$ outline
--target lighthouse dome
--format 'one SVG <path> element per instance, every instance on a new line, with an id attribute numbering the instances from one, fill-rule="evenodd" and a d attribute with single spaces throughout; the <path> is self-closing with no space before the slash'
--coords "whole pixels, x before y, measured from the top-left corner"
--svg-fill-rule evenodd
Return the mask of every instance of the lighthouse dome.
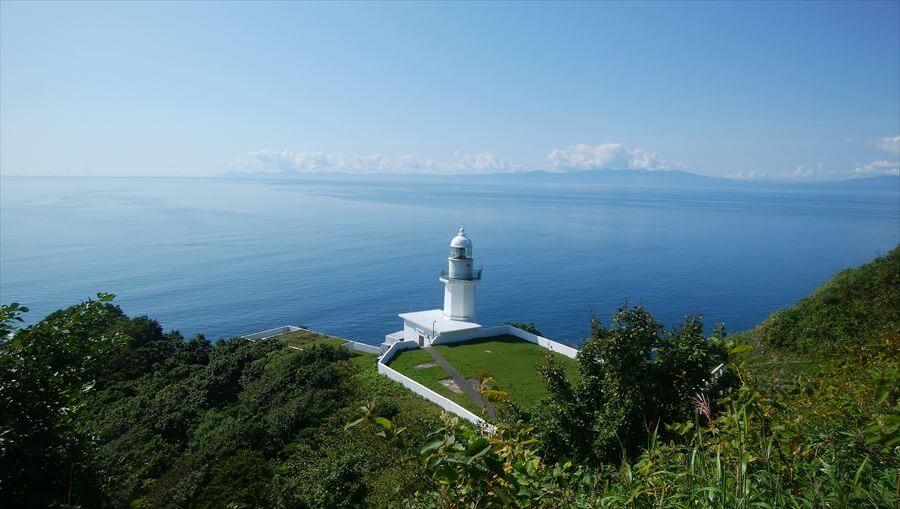
<path id="1" fill-rule="evenodd" d="M 451 241 L 450 246 L 450 257 L 454 259 L 472 259 L 472 242 L 466 235 L 463 227 L 460 227 L 459 232 Z"/>
<path id="2" fill-rule="evenodd" d="M 472 247 L 472 242 L 466 235 L 463 227 L 460 227 L 458 234 L 451 241 L 450 247 L 459 248 L 463 248 L 469 251 Z"/>

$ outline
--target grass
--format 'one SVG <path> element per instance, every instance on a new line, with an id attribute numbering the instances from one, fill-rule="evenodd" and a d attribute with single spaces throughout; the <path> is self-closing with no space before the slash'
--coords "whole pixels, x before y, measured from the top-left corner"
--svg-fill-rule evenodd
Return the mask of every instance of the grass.
<path id="1" fill-rule="evenodd" d="M 495 388 L 508 393 L 510 401 L 523 408 L 532 408 L 549 393 L 544 382 L 537 369 L 549 355 L 565 369 L 571 379 L 577 379 L 577 361 L 510 335 L 503 335 L 465 343 L 435 346 L 439 353 L 465 377 L 478 379 L 482 375 L 491 375 L 494 379 Z"/>
<path id="2" fill-rule="evenodd" d="M 508 393 L 510 401 L 524 408 L 531 408 L 548 394 L 545 384 L 537 369 L 549 354 L 566 369 L 572 379 L 577 378 L 577 361 L 510 335 L 504 335 L 465 343 L 435 346 L 436 350 L 467 379 L 478 379 L 482 374 L 494 377 L 494 388 Z M 391 363 L 392 368 L 458 403 L 477 414 L 481 414 L 481 409 L 467 395 L 455 393 L 439 382 L 451 376 L 438 366 L 421 368 L 415 366 L 434 362 L 425 350 L 415 349 L 401 352 Z"/>
<path id="3" fill-rule="evenodd" d="M 288 345 L 301 349 L 306 349 L 318 344 L 329 344 L 337 346 L 343 345 L 344 341 L 339 339 L 327 336 L 306 330 L 296 331 L 277 336 L 276 339 Z"/>
<path id="4" fill-rule="evenodd" d="M 432 357 L 423 349 L 402 350 L 390 363 L 390 367 L 443 396 L 459 404 L 477 415 L 481 415 L 481 408 L 465 394 L 454 392 L 439 382 L 451 376 L 433 362 Z M 417 368 L 415 367 L 424 364 L 435 364 L 433 367 Z"/>

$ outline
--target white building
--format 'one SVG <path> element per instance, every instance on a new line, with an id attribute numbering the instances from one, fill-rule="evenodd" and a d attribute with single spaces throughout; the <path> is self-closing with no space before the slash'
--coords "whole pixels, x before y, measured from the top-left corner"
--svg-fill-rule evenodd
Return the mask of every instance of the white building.
<path id="1" fill-rule="evenodd" d="M 421 346 L 428 346 L 440 338 L 456 341 L 477 337 L 481 325 L 474 322 L 476 310 L 475 301 L 476 286 L 481 278 L 481 268 L 474 268 L 472 243 L 461 227 L 457 236 L 451 240 L 447 267 L 440 271 L 439 280 L 444 283 L 444 308 L 399 314 L 404 323 L 403 330 L 387 335 L 383 347 L 387 347 L 399 341 L 415 341 Z"/>

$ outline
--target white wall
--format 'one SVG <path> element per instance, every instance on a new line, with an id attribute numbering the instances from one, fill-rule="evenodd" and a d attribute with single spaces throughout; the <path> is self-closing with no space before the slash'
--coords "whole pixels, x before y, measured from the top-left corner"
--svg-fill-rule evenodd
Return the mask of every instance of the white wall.
<path id="1" fill-rule="evenodd" d="M 418 348 L 418 343 L 415 341 L 400 341 L 393 344 L 383 353 L 379 359 L 379 363 L 389 364 L 398 353 L 403 350 Z"/>
<path id="2" fill-rule="evenodd" d="M 348 340 L 345 340 L 345 346 L 349 351 L 354 352 L 361 352 L 370 354 L 381 355 L 381 349 L 376 346 L 370 345 Z"/>
<path id="3" fill-rule="evenodd" d="M 434 344 L 449 344 L 458 343 L 507 334 L 515 336 L 527 341 L 538 345 L 546 349 L 556 352 L 573 359 L 577 356 L 579 350 L 541 336 L 536 335 L 508 325 L 475 329 L 442 334 Z"/>
<path id="4" fill-rule="evenodd" d="M 476 281 L 452 280 L 443 280 L 445 285 L 443 313 L 447 316 L 459 320 L 471 321 L 475 320 L 475 297 Z"/>
<path id="5" fill-rule="evenodd" d="M 494 429 L 491 425 L 475 414 L 460 405 L 387 366 L 397 353 L 405 349 L 417 348 L 418 344 L 414 342 L 398 342 L 391 346 L 379 360 L 377 367 L 378 372 L 399 383 L 411 391 L 438 405 L 445 410 L 486 429 Z"/>
<path id="6" fill-rule="evenodd" d="M 404 321 L 404 328 L 403 333 L 404 341 L 411 341 L 418 342 L 418 334 L 417 330 L 408 323 L 409 322 Z"/>
<path id="7" fill-rule="evenodd" d="M 512 326 L 506 325 L 508 335 L 513 335 L 522 339 L 539 345 L 549 350 L 556 352 L 573 359 L 577 357 L 578 350 L 574 348 L 557 342 L 544 337 L 533 334 Z"/>
<path id="8" fill-rule="evenodd" d="M 348 340 L 334 336 L 313 331 L 299 327 L 288 325 L 262 331 L 241 336 L 243 338 L 252 341 L 262 340 L 300 330 L 306 330 L 312 333 L 331 338 L 343 341 L 345 348 L 352 352 L 361 352 L 380 355 L 381 351 L 379 347 Z"/>
<path id="9" fill-rule="evenodd" d="M 477 339 L 500 335 L 507 334 L 507 329 L 505 325 L 498 327 L 469 329 L 465 330 L 442 333 L 433 344 L 449 344 L 465 342 Z"/>
<path id="10" fill-rule="evenodd" d="M 288 325 L 262 331 L 241 336 L 242 338 L 254 341 L 280 335 L 299 330 L 302 328 Z"/>

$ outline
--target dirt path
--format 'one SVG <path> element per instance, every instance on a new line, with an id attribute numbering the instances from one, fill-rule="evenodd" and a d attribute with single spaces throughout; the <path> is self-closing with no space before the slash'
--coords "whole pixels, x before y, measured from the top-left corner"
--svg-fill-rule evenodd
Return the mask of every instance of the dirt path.
<path id="1" fill-rule="evenodd" d="M 424 349 L 445 372 L 451 376 L 455 384 L 480 407 L 485 409 L 488 414 L 492 417 L 496 417 L 496 411 L 490 402 L 484 401 L 477 387 L 477 382 L 465 379 L 457 370 L 432 347 L 425 347 Z"/>

